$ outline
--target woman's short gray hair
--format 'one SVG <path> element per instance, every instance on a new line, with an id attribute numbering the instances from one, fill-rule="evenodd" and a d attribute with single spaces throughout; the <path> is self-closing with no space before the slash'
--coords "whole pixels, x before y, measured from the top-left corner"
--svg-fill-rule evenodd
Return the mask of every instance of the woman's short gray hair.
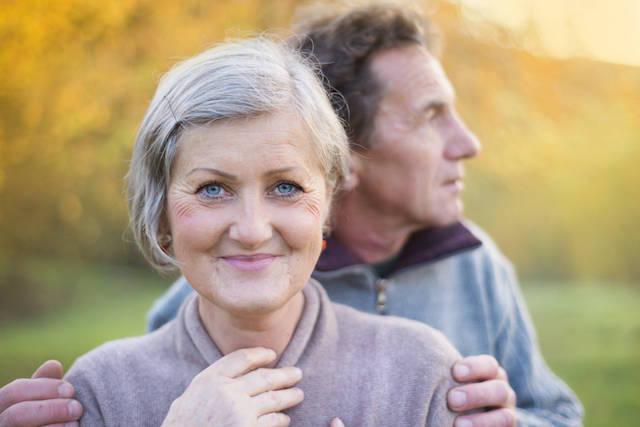
<path id="1" fill-rule="evenodd" d="M 291 48 L 264 37 L 223 43 L 174 66 L 161 80 L 137 134 L 128 176 L 129 208 L 131 227 L 136 241 L 145 257 L 157 270 L 167 272 L 176 269 L 176 262 L 167 252 L 162 238 L 166 225 L 167 188 L 180 137 L 184 129 L 193 126 L 206 125 L 219 120 L 253 117 L 290 109 L 296 111 L 309 131 L 330 192 L 334 192 L 348 172 L 348 141 L 342 125 L 335 113 L 310 61 Z"/>

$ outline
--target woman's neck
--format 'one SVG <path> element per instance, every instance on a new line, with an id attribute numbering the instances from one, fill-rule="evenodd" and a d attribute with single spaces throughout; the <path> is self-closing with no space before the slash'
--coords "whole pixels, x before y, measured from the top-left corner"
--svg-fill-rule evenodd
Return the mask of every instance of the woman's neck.
<path id="1" fill-rule="evenodd" d="M 200 317 L 209 335 L 223 355 L 225 355 L 242 348 L 257 347 L 265 347 L 274 350 L 279 357 L 290 342 L 304 307 L 304 294 L 300 291 L 284 306 L 274 312 L 258 315 L 245 315 L 228 313 L 211 303 L 201 296 L 198 297 L 198 306 Z"/>

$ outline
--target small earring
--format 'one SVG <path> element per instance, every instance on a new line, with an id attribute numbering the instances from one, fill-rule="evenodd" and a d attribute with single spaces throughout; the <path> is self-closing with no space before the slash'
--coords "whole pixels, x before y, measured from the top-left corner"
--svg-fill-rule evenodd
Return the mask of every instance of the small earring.
<path id="1" fill-rule="evenodd" d="M 172 236 L 169 234 L 164 234 L 159 237 L 159 244 L 162 248 L 166 250 L 171 246 L 172 240 Z"/>

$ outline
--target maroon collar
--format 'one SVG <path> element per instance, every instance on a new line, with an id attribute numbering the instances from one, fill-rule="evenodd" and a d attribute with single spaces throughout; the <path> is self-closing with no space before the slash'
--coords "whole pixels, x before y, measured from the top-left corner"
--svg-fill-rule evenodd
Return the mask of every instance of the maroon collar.
<path id="1" fill-rule="evenodd" d="M 431 262 L 454 254 L 460 251 L 480 246 L 482 242 L 464 225 L 460 221 L 448 226 L 420 230 L 411 235 L 408 241 L 401 251 L 393 268 L 393 272 L 416 264 Z M 316 267 L 317 271 L 330 271 L 357 264 L 364 264 L 366 263 L 343 244 L 334 238 L 328 238 L 327 247 L 321 255 Z"/>

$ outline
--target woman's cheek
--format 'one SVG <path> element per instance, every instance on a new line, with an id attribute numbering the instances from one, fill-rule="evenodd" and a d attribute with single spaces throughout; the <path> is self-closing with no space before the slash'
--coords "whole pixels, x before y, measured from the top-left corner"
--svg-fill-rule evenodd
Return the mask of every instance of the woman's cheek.
<path id="1" fill-rule="evenodd" d="M 278 210 L 278 218 L 277 222 L 282 235 L 289 247 L 300 250 L 303 249 L 311 250 L 315 247 L 319 249 L 321 245 L 323 220 L 324 216 L 321 203 L 314 198 L 307 198 L 298 202 L 291 206 Z"/>
<path id="2" fill-rule="evenodd" d="M 191 203 L 184 201 L 176 201 L 172 210 L 175 213 L 169 217 L 171 218 L 170 224 L 173 236 L 175 256 L 180 260 L 181 253 L 196 251 L 207 251 L 216 243 L 219 238 L 222 231 L 222 221 L 221 215 L 213 214 L 212 209 L 195 203 Z"/>

